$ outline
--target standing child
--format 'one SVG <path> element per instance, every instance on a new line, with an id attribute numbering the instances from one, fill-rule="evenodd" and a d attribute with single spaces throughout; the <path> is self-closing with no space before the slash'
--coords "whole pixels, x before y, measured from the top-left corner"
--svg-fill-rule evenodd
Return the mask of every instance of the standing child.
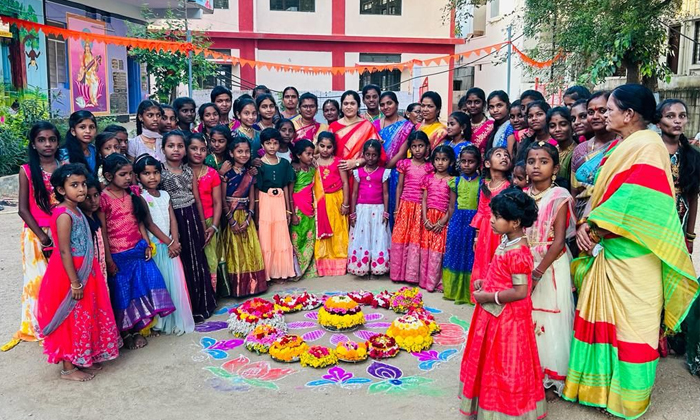
<path id="1" fill-rule="evenodd" d="M 525 229 L 534 259 L 535 268 L 532 274 L 534 286 L 532 293 L 533 317 L 541 365 L 544 370 L 544 384 L 548 400 L 554 399 L 554 393 L 561 395 L 568 369 L 575 306 L 574 302 L 570 269 L 571 255 L 566 245 L 567 240 L 573 238 L 575 234 L 576 221 L 574 217 L 573 198 L 567 190 L 554 184 L 559 165 L 559 155 L 555 147 L 545 142 L 530 145 L 527 155 L 527 172 L 531 182 L 526 192 L 536 202 L 538 209 L 538 215 L 533 227 Z"/>
<path id="2" fill-rule="evenodd" d="M 283 158 L 290 162 L 292 161 L 292 157 L 291 148 L 293 144 L 296 134 L 294 123 L 290 120 L 282 118 L 283 119 L 278 120 L 275 127 L 281 134 L 281 140 L 279 145 L 279 149 L 277 153 L 277 157 Z"/>
<path id="3" fill-rule="evenodd" d="M 346 172 L 341 170 L 339 166 L 341 159 L 336 156 L 336 138 L 334 133 L 324 131 L 319 134 L 317 148 L 319 155 L 317 161 L 317 169 L 313 188 L 316 211 L 316 240 L 314 246 L 314 252 L 319 276 L 337 276 L 346 274 L 348 242 L 348 222 L 350 191 Z"/>
<path id="4" fill-rule="evenodd" d="M 120 151 L 119 143 L 116 132 L 109 132 L 105 131 L 97 135 L 95 145 L 98 152 L 97 159 L 97 165 L 96 176 L 102 187 L 107 184 L 103 176 L 102 164 L 105 158 L 113 153 L 119 153 Z"/>
<path id="5" fill-rule="evenodd" d="M 458 156 L 463 148 L 471 144 L 471 123 L 468 115 L 460 111 L 456 111 L 449 116 L 446 127 L 447 134 L 443 144 L 450 146 L 453 150 L 455 156 Z"/>
<path id="6" fill-rule="evenodd" d="M 260 138 L 265 154 L 262 158 L 262 164 L 258 171 L 256 184 L 258 207 L 256 211 L 258 220 L 260 244 L 265 264 L 266 279 L 285 279 L 295 277 L 293 258 L 293 249 L 289 235 L 289 230 L 288 226 L 291 220 L 293 205 L 289 188 L 294 179 L 294 172 L 290 162 L 277 156 L 277 152 L 281 141 L 281 134 L 275 129 L 269 128 L 262 131 Z"/>
<path id="7" fill-rule="evenodd" d="M 159 127 L 159 131 L 161 135 L 163 135 L 168 132 L 178 129 L 178 124 L 176 112 L 172 106 L 165 104 L 161 104 L 162 113 L 160 122 Z"/>
<path id="8" fill-rule="evenodd" d="M 472 303 L 470 292 L 471 275 L 474 258 L 473 244 L 476 232 L 471 223 L 477 211 L 480 181 L 478 171 L 481 164 L 481 153 L 474 145 L 463 148 L 459 156 L 458 163 L 461 175 L 450 180 L 448 185 L 452 192 L 456 194 L 456 206 L 447 230 L 447 238 L 442 271 L 442 280 L 445 299 L 452 300 L 457 304 Z"/>
<path id="9" fill-rule="evenodd" d="M 128 151 L 128 132 L 125 127 L 115 124 L 111 124 L 104 128 L 103 132 L 112 132 L 116 133 L 116 137 L 118 142 L 118 152 L 126 156 Z"/>
<path id="10" fill-rule="evenodd" d="M 207 145 L 203 134 L 195 133 L 185 139 L 187 149 L 188 165 L 196 176 L 200 201 L 202 209 L 202 216 L 206 224 L 204 253 L 208 264 L 213 289 L 216 290 L 218 265 L 220 259 L 217 251 L 218 236 L 222 210 L 221 178 L 216 170 L 203 164 L 207 154 Z"/>
<path id="11" fill-rule="evenodd" d="M 478 282 L 473 297 L 477 304 L 472 319 L 466 346 L 461 366 L 460 379 L 462 389 L 460 410 L 464 415 L 482 418 L 539 419 L 546 417 L 546 402 L 542 385 L 542 377 L 532 319 L 532 304 L 530 296 L 533 261 L 523 229 L 531 226 L 537 214 L 537 209 L 532 199 L 518 189 L 508 189 L 491 200 L 492 213 L 491 224 L 496 236 L 505 236 L 497 251 L 487 276 Z"/>
<path id="12" fill-rule="evenodd" d="M 162 164 L 150 155 L 144 154 L 136 158 L 134 165 L 134 169 L 139 181 L 144 188 L 142 195 L 148 206 L 152 221 L 164 235 L 160 240 L 156 235 L 150 234 L 149 238 L 155 249 L 154 260 L 164 278 L 167 289 L 175 306 L 176 311 L 166 316 L 159 317 L 153 329 L 166 334 L 180 335 L 193 332 L 195 326 L 183 267 L 179 254 L 181 250 L 177 225 L 169 194 L 165 191 L 157 189 L 161 182 Z"/>
<path id="13" fill-rule="evenodd" d="M 50 182 L 51 174 L 61 166 L 56 156 L 61 135 L 53 124 L 46 122 L 38 122 L 33 125 L 29 133 L 29 143 L 27 149 L 28 163 L 21 166 L 19 172 L 19 216 L 25 221 L 20 237 L 22 256 L 23 285 L 21 297 L 21 321 L 19 329 L 14 335 L 12 340 L 2 347 L 2 351 L 10 350 L 21 341 L 35 341 L 37 325 L 36 318 L 36 301 L 41 282 L 47 267 L 48 259 L 54 246 L 50 229 L 53 209 L 58 203 L 53 193 L 53 188 Z"/>
<path id="14" fill-rule="evenodd" d="M 523 190 L 528 186 L 529 182 L 529 178 L 526 172 L 526 166 L 525 161 L 519 161 L 514 165 L 512 173 L 512 185 Z"/>
<path id="15" fill-rule="evenodd" d="M 137 136 L 129 140 L 127 155 L 132 161 L 143 153 L 147 153 L 154 157 L 161 162 L 165 161 L 162 148 L 160 147 L 162 136 L 160 133 L 160 126 L 162 114 L 162 110 L 160 106 L 156 101 L 150 100 L 144 100 L 139 105 L 137 110 L 136 131 Z"/>
<path id="16" fill-rule="evenodd" d="M 222 176 L 226 174 L 231 168 L 231 162 L 229 158 L 228 146 L 232 139 L 230 129 L 226 126 L 220 124 L 210 129 L 209 136 L 209 147 L 210 153 L 205 159 L 204 164 L 216 170 Z"/>
<path id="17" fill-rule="evenodd" d="M 481 186 L 477 212 L 471 223 L 471 227 L 476 228 L 476 235 L 474 248 L 475 253 L 471 279 L 472 281 L 470 291 L 474 292 L 474 282 L 485 278 L 491 260 L 502 238 L 491 229 L 491 210 L 490 203 L 493 198 L 511 185 L 508 179 L 510 166 L 510 156 L 506 148 L 493 148 L 487 152 L 484 161 L 484 173 Z"/>
<path id="18" fill-rule="evenodd" d="M 294 144 L 294 161 L 292 165 L 295 172 L 295 178 L 292 189 L 292 200 L 294 208 L 290 230 L 292 243 L 295 255 L 295 268 L 298 268 L 298 280 L 317 277 L 316 265 L 314 255 L 314 247 L 316 231 L 316 222 L 313 192 L 316 169 L 313 165 L 315 146 L 310 140 L 300 139 Z"/>
<path id="19" fill-rule="evenodd" d="M 263 153 L 259 153 L 261 149 L 260 136 L 260 132 L 254 129 L 253 126 L 257 121 L 257 111 L 255 103 L 252 99 L 246 98 L 238 98 L 234 103 L 234 111 L 236 118 L 240 121 L 240 125 L 234 132 L 246 138 L 250 142 L 253 162 L 253 166 L 259 166 L 256 162 Z"/>
<path id="20" fill-rule="evenodd" d="M 59 149 L 58 158 L 61 164 L 74 163 L 80 163 L 86 166 L 89 172 L 93 174 L 96 172 L 97 160 L 97 148 L 92 144 L 97 132 L 97 124 L 95 116 L 90 111 L 81 110 L 71 114 L 69 118 L 69 128 L 66 134 L 63 148 Z"/>
<path id="21" fill-rule="evenodd" d="M 85 200 L 78 205 L 85 216 L 89 224 L 95 249 L 95 255 L 97 259 L 105 281 L 107 281 L 108 277 L 106 266 L 105 252 L 102 228 L 99 216 L 100 206 L 100 200 L 102 187 L 99 181 L 94 176 L 89 176 L 86 181 L 87 189 L 87 194 Z"/>
<path id="22" fill-rule="evenodd" d="M 389 270 L 389 258 L 390 236 L 388 224 L 389 216 L 389 191 L 388 180 L 392 171 L 378 166 L 382 145 L 378 140 L 370 139 L 363 145 L 363 157 L 366 163 L 364 167 L 353 170 L 353 176 L 356 182 L 352 198 L 350 220 L 350 244 L 348 254 L 348 265 L 347 272 L 362 277 L 368 274 L 379 276 L 386 274 Z"/>
<path id="23" fill-rule="evenodd" d="M 87 188 L 86 181 L 88 173 L 84 166 L 77 164 L 69 164 L 57 169 L 50 177 L 57 200 L 61 203 L 54 210 L 51 223 L 52 231 L 58 251 L 52 254 L 38 295 L 37 308 L 37 321 L 44 340 L 43 349 L 50 364 L 62 362 L 61 379 L 84 382 L 92 379 L 95 372 L 101 370 L 99 363 L 115 359 L 118 355 L 121 342 L 110 303 L 109 294 L 95 255 L 88 222 L 77 206 L 86 198 Z"/>
<path id="24" fill-rule="evenodd" d="M 451 190 L 448 183 L 454 179 L 451 173 L 455 165 L 455 154 L 451 147 L 445 144 L 438 146 L 433 152 L 430 160 L 436 172 L 425 175 L 421 183 L 422 195 L 422 218 L 423 226 L 420 245 L 421 249 L 419 281 L 419 286 L 431 292 L 442 291 L 442 266 L 446 243 L 447 226 L 453 213 L 457 193 Z"/>
<path id="25" fill-rule="evenodd" d="M 213 103 L 204 103 L 199 107 L 198 112 L 199 117 L 201 122 L 194 132 L 202 134 L 208 139 L 211 129 L 219 124 L 220 118 L 220 112 L 217 106 Z"/>
<path id="26" fill-rule="evenodd" d="M 203 250 L 206 244 L 205 233 L 207 229 L 202 218 L 203 213 L 199 199 L 198 182 L 191 167 L 183 163 L 186 153 L 184 134 L 178 131 L 174 131 L 166 134 L 163 138 L 163 151 L 165 158 L 164 170 L 161 175 L 162 181 L 162 187 L 170 196 L 178 228 L 182 249 L 180 255 L 183 264 L 193 315 L 195 322 L 202 322 L 211 316 L 216 307 L 216 300 L 207 261 Z"/>
<path id="27" fill-rule="evenodd" d="M 248 169 L 251 163 L 251 150 L 249 142 L 245 138 L 236 136 L 229 145 L 229 155 L 232 161 L 231 169 L 225 174 L 225 181 L 222 185 L 222 190 L 225 195 L 224 208 L 224 216 L 227 223 L 222 226 L 221 237 L 219 243 L 226 279 L 217 283 L 217 295 L 224 297 L 243 297 L 265 292 L 267 288 L 264 263 L 257 233 L 253 218 L 255 203 L 255 178 Z"/>
<path id="28" fill-rule="evenodd" d="M 425 159 L 429 152 L 429 138 L 423 131 L 415 131 L 408 136 L 407 145 L 411 153 L 412 158 L 402 160 L 396 165 L 399 176 L 396 194 L 398 206 L 395 212 L 395 222 L 392 234 L 390 280 L 413 283 L 418 283 L 420 268 L 420 242 L 422 227 L 422 195 L 421 186 L 423 178 L 434 171 L 432 164 L 428 163 Z"/>
<path id="29" fill-rule="evenodd" d="M 130 349 L 140 348 L 147 345 L 146 339 L 140 334 L 140 330 L 149 325 L 156 316 L 166 316 L 175 310 L 162 276 L 152 258 L 150 242 L 144 223 L 151 220 L 144 201 L 137 194 L 132 186 L 133 171 L 131 162 L 122 154 L 113 154 L 104 159 L 104 175 L 108 183 L 100 199 L 101 210 L 100 221 L 105 228 L 103 232 L 110 293 L 118 329 L 123 332 L 124 344 Z"/>

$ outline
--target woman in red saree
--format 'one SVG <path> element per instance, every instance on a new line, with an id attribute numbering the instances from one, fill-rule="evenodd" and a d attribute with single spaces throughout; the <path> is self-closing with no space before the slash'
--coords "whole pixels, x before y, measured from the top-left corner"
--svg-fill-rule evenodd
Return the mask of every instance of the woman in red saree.
<path id="1" fill-rule="evenodd" d="M 329 130 L 336 135 L 337 143 L 337 151 L 336 155 L 341 159 L 340 169 L 344 171 L 348 171 L 364 165 L 364 160 L 362 157 L 362 149 L 365 142 L 370 139 L 382 140 L 373 124 L 358 115 L 360 101 L 360 97 L 358 93 L 354 91 L 345 91 L 341 97 L 341 106 L 344 117 L 330 125 Z M 386 155 L 382 149 L 380 160 L 380 165 L 383 166 L 386 162 Z"/>

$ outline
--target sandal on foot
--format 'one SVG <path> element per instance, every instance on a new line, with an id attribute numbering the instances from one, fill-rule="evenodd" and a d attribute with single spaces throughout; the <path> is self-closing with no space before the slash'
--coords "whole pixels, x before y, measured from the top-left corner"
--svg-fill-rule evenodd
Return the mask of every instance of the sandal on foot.
<path id="1" fill-rule="evenodd" d="M 89 373 L 80 371 L 77 366 L 72 369 L 68 370 L 61 370 L 60 374 L 62 379 L 80 382 L 86 382 L 92 380 L 94 377 L 94 375 Z M 78 372 L 82 373 L 88 376 L 78 379 L 70 376 Z"/>

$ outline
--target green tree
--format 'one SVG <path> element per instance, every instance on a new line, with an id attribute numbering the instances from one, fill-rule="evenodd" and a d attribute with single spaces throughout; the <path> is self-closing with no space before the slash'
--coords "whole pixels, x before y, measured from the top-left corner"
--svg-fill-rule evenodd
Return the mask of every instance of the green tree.
<path id="1" fill-rule="evenodd" d="M 156 86 L 156 99 L 161 102 L 166 103 L 172 102 L 176 96 L 176 89 L 182 83 L 187 83 L 188 77 L 188 54 L 180 52 L 158 51 L 134 48 L 129 51 L 129 55 L 133 57 L 138 61 L 146 64 L 148 73 L 154 77 Z M 142 15 L 149 25 L 128 24 L 128 30 L 129 36 L 137 38 L 179 42 L 186 42 L 185 20 L 177 17 L 173 10 L 168 9 L 162 19 L 157 19 L 149 9 L 144 7 Z M 216 75 L 216 64 L 206 59 L 205 54 L 192 54 L 192 71 L 194 88 L 198 88 L 198 81 Z M 203 34 L 199 32 L 192 32 L 191 42 L 196 48 L 205 49 L 210 47 L 211 41 Z"/>
<path id="2" fill-rule="evenodd" d="M 683 0 L 524 0 L 522 21 L 524 35 L 539 42 L 535 54 L 553 56 L 560 50 L 567 53 L 566 63 L 557 68 L 559 75 L 552 74 L 552 79 L 567 73 L 582 83 L 595 84 L 612 75 L 619 69 L 625 69 L 628 83 L 643 83 L 650 87 L 655 87 L 658 80 L 668 78 L 670 70 L 662 59 L 668 52 L 666 23 L 678 18 Z M 484 5 L 490 0 L 450 0 L 447 7 L 458 11 L 469 5 Z"/>

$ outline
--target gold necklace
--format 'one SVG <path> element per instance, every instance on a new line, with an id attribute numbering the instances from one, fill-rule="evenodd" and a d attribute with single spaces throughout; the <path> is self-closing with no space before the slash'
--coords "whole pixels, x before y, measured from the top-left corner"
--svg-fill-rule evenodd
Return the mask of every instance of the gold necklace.
<path id="1" fill-rule="evenodd" d="M 488 184 L 488 189 L 492 191 L 501 187 L 506 181 L 507 180 L 502 180 L 497 186 L 493 187 L 492 188 L 491 184 L 493 181 L 494 180 L 490 180 Z"/>
<path id="2" fill-rule="evenodd" d="M 370 173 L 365 166 L 365 168 L 364 168 L 366 175 L 365 179 L 368 181 L 372 180 L 371 179 L 371 177 L 370 177 L 373 173 L 377 171 L 379 167 L 377 166 Z"/>
<path id="3" fill-rule="evenodd" d="M 544 195 L 553 187 L 553 184 L 549 184 L 551 185 L 544 190 L 540 192 L 535 192 L 534 187 L 528 190 L 528 194 L 535 202 L 539 202 Z"/>

